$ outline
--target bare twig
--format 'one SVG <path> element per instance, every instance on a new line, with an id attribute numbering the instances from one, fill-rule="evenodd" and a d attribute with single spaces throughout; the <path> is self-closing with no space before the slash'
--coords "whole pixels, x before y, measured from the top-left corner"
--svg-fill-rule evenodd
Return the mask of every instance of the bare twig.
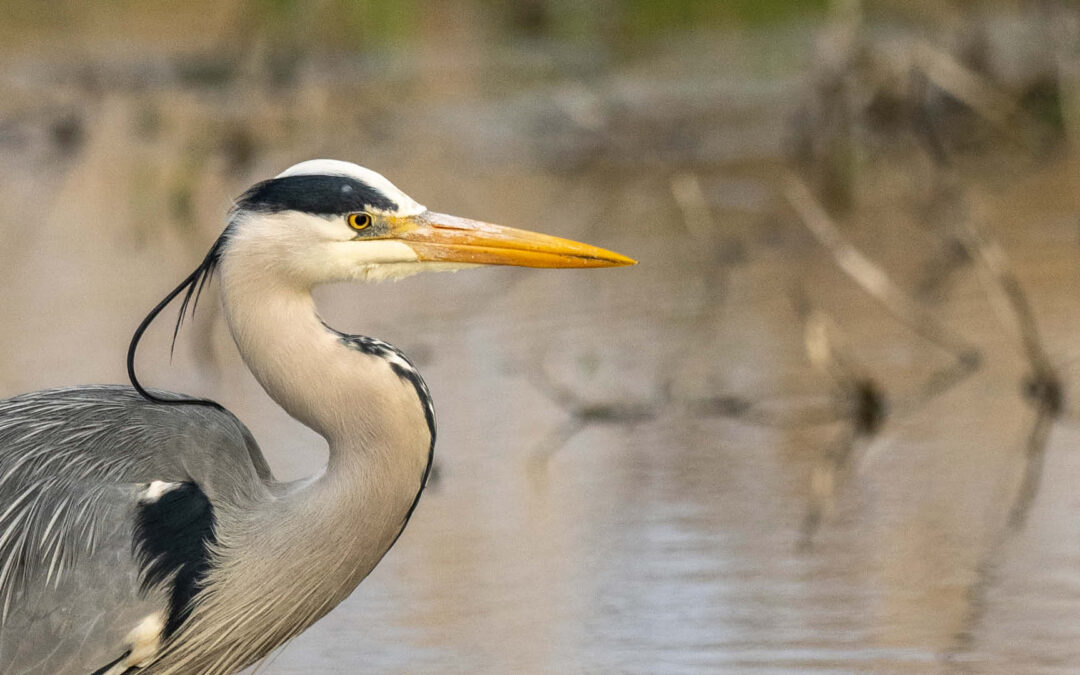
<path id="1" fill-rule="evenodd" d="M 994 307 L 1002 321 L 1016 330 L 1024 354 L 1030 365 L 1034 377 L 1041 382 L 1057 381 L 1058 377 L 1043 344 L 1031 306 L 1004 252 L 997 242 L 985 236 L 971 220 L 966 219 L 957 223 L 955 228 L 959 239 L 978 263 L 977 268 Z"/>
<path id="2" fill-rule="evenodd" d="M 808 300 L 799 293 L 794 304 L 805 322 L 804 336 L 808 357 L 815 366 L 831 378 L 837 391 L 838 407 L 847 411 L 851 424 L 849 437 L 814 470 L 812 478 L 812 500 L 803 530 L 803 546 L 810 542 L 832 502 L 837 485 L 843 475 L 863 471 L 872 458 L 870 441 L 879 431 L 890 410 L 883 389 L 855 357 L 854 352 L 835 323 L 821 311 L 810 308 Z M 846 273 L 906 326 L 952 355 L 955 361 L 931 374 L 921 386 L 898 401 L 896 412 L 907 413 L 947 391 L 978 369 L 980 362 L 979 352 L 964 340 L 948 331 L 896 285 L 880 267 L 867 258 L 846 240 L 803 183 L 793 178 L 788 182 L 787 197 L 809 230 Z M 859 444 L 867 445 L 862 451 L 856 451 Z"/>
<path id="3" fill-rule="evenodd" d="M 1013 530 L 1022 529 L 1036 497 L 1040 486 L 1045 458 L 1045 451 L 1055 414 L 1047 408 L 1039 408 L 1027 440 L 1025 456 L 1025 469 L 1017 495 L 1008 516 L 1008 526 Z"/>
<path id="4" fill-rule="evenodd" d="M 655 419 L 667 408 L 668 400 L 665 390 L 654 399 L 646 401 L 619 401 L 611 402 L 587 400 L 549 375 L 542 367 L 531 371 L 526 371 L 525 375 L 530 382 L 571 417 L 568 421 L 556 429 L 531 453 L 529 463 L 533 472 L 547 465 L 550 459 L 581 430 L 592 424 L 614 424 L 631 426 Z"/>
<path id="5" fill-rule="evenodd" d="M 844 238 L 837 227 L 801 182 L 793 178 L 789 180 L 787 196 L 807 227 L 819 242 L 833 257 L 839 267 L 888 311 L 910 329 L 952 355 L 956 360 L 953 364 L 934 373 L 915 393 L 904 398 L 901 403 L 905 411 L 920 406 L 954 386 L 979 368 L 981 360 L 978 350 L 972 345 L 949 331 L 918 302 L 911 298 L 894 283 L 883 269 L 864 255 Z"/>
<path id="6" fill-rule="evenodd" d="M 985 234 L 968 214 L 968 191 L 961 187 L 940 141 L 937 130 L 931 119 L 927 118 L 926 124 L 916 129 L 939 170 L 939 179 L 950 187 L 948 193 L 953 201 L 963 207 L 947 228 L 952 239 L 963 246 L 969 258 L 975 262 L 979 278 L 1000 321 L 1015 330 L 1022 352 L 1031 369 L 1023 384 L 1024 397 L 1035 405 L 1036 417 L 1025 446 L 1025 462 L 1022 480 L 1009 515 L 1006 536 L 1012 531 L 1022 528 L 1040 487 L 1046 445 L 1052 423 L 1065 413 L 1065 395 L 1061 372 L 1054 366 L 1042 340 L 1032 307 L 1004 251 L 997 241 Z"/>
<path id="7" fill-rule="evenodd" d="M 965 246 L 974 260 L 981 279 L 993 306 L 1002 323 L 1013 327 L 1019 338 L 1022 352 L 1029 364 L 1030 372 L 1024 382 L 1024 396 L 1036 406 L 1036 417 L 1025 446 L 1025 464 L 1023 478 L 1008 519 L 1008 527 L 1013 530 L 1022 528 L 1026 521 L 1027 514 L 1039 490 L 1047 440 L 1053 421 L 1060 418 L 1064 405 L 1064 394 L 1060 376 L 1045 348 L 1029 301 L 1003 250 L 997 242 L 983 234 L 971 220 L 964 218 L 954 225 L 958 240 Z"/>
<path id="8" fill-rule="evenodd" d="M 810 306 L 808 300 L 800 294 L 795 298 L 796 306 L 804 322 L 804 341 L 809 360 L 820 371 L 830 377 L 836 391 L 837 407 L 846 412 L 845 416 L 850 422 L 844 434 L 814 468 L 811 475 L 811 499 L 803 525 L 800 546 L 808 546 L 825 518 L 831 512 L 838 486 L 848 474 L 858 471 L 862 453 L 857 452 L 858 445 L 875 437 L 880 430 L 886 418 L 888 406 L 882 389 L 858 360 L 843 333 L 827 314 Z"/>
<path id="9" fill-rule="evenodd" d="M 567 444 L 586 426 L 585 422 L 578 418 L 572 418 L 551 431 L 530 453 L 527 460 L 528 473 L 535 479 L 542 477 L 546 471 L 552 457 Z"/>
<path id="10" fill-rule="evenodd" d="M 793 429 L 829 425 L 848 418 L 849 414 L 837 401 L 835 396 L 826 399 L 799 403 L 790 397 L 765 398 L 753 400 L 736 395 L 720 395 L 692 401 L 686 404 L 687 410 L 693 415 L 701 417 L 727 417 L 758 426 L 779 429 Z"/>
<path id="11" fill-rule="evenodd" d="M 666 402 L 663 397 L 648 401 L 612 402 L 590 401 L 583 398 L 576 392 L 549 376 L 545 370 L 541 369 L 539 373 L 529 374 L 529 380 L 545 395 L 575 418 L 587 423 L 595 422 L 634 423 L 655 418 Z"/>
<path id="12" fill-rule="evenodd" d="M 917 302 L 896 286 L 882 269 L 866 257 L 845 238 L 807 188 L 800 180 L 792 176 L 787 181 L 785 195 L 805 225 L 818 241 L 832 256 L 841 269 L 889 312 L 911 330 L 961 360 L 978 359 L 978 350 L 964 340 L 954 335 L 932 316 Z"/>
<path id="13" fill-rule="evenodd" d="M 974 633 L 986 611 L 986 595 L 995 582 L 995 575 L 1006 545 L 1025 524 L 1037 494 L 1044 466 L 1045 452 L 1054 417 L 1045 409 L 1038 409 L 1026 441 L 1026 451 L 1025 468 L 1020 487 L 1007 515 L 1006 526 L 995 534 L 984 552 L 975 569 L 975 578 L 967 590 L 967 608 L 962 628 L 956 633 L 952 647 L 948 651 L 948 655 L 964 652 L 969 649 Z"/>
<path id="14" fill-rule="evenodd" d="M 812 546 L 814 538 L 824 522 L 833 513 L 838 485 L 844 481 L 845 475 L 850 472 L 849 458 L 857 454 L 857 446 L 862 438 L 852 429 L 848 430 L 836 438 L 832 447 L 811 469 L 809 502 L 800 530 L 799 549 L 806 549 Z"/>
<path id="15" fill-rule="evenodd" d="M 1015 136 L 1014 120 L 1021 111 L 1015 101 L 984 78 L 955 60 L 952 56 L 925 42 L 919 42 L 912 47 L 915 64 L 935 85 L 969 107 L 992 124 L 1010 135 Z"/>

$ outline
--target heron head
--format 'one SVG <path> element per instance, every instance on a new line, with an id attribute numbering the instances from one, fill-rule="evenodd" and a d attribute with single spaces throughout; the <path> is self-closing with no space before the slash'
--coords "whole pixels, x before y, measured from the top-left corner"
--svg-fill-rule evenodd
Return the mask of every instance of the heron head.
<path id="1" fill-rule="evenodd" d="M 481 265 L 508 265 L 555 268 L 609 267 L 635 264 L 634 260 L 611 251 L 560 238 L 432 212 L 403 193 L 380 174 L 348 162 L 321 159 L 302 162 L 271 179 L 256 184 L 238 198 L 226 228 L 197 268 L 148 313 L 136 330 L 128 347 L 127 366 L 132 385 L 147 399 L 165 403 L 177 402 L 148 393 L 135 374 L 135 352 L 145 331 L 167 305 L 179 296 L 181 304 L 173 334 L 173 346 L 185 317 L 196 309 L 201 293 L 220 266 L 226 286 L 252 288 L 283 284 L 299 290 L 334 281 L 395 279 L 426 271 L 450 270 Z M 207 405 L 219 405 L 204 399 L 182 400 Z"/>
<path id="2" fill-rule="evenodd" d="M 351 163 L 332 160 L 311 160 L 295 165 L 274 178 L 254 185 L 238 199 L 227 235 L 229 249 L 240 249 L 260 262 L 308 284 L 355 279 L 399 278 L 424 271 L 446 270 L 479 265 L 507 265 L 556 268 L 607 267 L 634 264 L 633 259 L 596 247 L 556 237 L 433 212 L 413 200 L 380 174 Z"/>

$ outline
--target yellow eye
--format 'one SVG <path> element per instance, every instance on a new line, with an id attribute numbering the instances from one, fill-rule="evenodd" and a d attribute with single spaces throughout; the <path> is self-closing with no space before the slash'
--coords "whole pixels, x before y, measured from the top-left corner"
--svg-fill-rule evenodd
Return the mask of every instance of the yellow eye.
<path id="1" fill-rule="evenodd" d="M 355 230 L 360 231 L 365 229 L 371 225 L 372 221 L 372 217 L 367 213 L 362 212 L 349 214 L 347 219 L 349 226 Z"/>

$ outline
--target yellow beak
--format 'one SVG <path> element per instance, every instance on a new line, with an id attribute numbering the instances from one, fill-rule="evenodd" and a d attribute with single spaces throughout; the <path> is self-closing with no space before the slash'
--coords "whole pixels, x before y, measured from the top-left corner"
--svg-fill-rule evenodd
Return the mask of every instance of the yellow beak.
<path id="1" fill-rule="evenodd" d="M 633 265 L 636 261 L 620 254 L 586 244 L 546 235 L 428 211 L 416 216 L 397 218 L 391 229 L 390 237 L 403 241 L 415 251 L 421 261 L 432 261 L 495 265 L 508 265 L 545 268 L 585 268 Z"/>

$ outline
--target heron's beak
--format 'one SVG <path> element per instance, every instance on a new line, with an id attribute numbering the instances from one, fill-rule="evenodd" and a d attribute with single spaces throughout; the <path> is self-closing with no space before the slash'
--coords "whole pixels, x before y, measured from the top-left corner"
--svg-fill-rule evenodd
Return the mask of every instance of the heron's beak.
<path id="1" fill-rule="evenodd" d="M 637 261 L 620 254 L 582 243 L 546 235 L 428 211 L 416 216 L 397 218 L 389 236 L 404 242 L 414 250 L 420 261 L 429 261 L 550 268 L 584 268 L 632 265 Z"/>

